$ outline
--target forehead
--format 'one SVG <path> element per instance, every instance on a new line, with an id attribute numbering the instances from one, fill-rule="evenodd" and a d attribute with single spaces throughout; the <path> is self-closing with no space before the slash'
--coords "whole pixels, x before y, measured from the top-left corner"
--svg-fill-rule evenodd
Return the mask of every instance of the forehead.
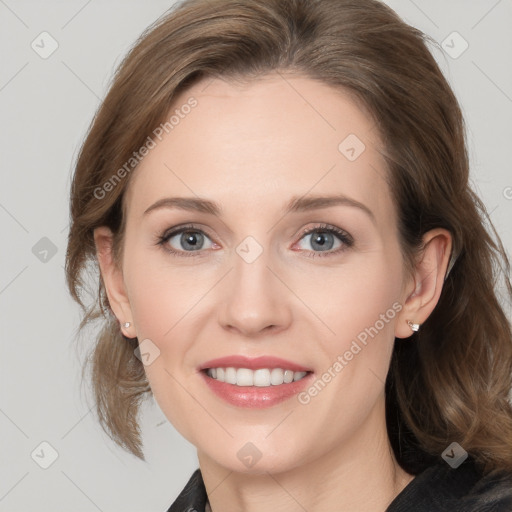
<path id="1" fill-rule="evenodd" d="M 291 196 L 308 194 L 343 193 L 369 205 L 378 213 L 384 213 L 392 207 L 385 179 L 386 168 L 379 136 L 373 119 L 349 94 L 307 77 L 281 73 L 271 73 L 254 81 L 242 82 L 219 78 L 201 80 L 177 96 L 166 119 L 171 121 L 159 138 L 153 137 L 155 145 L 142 160 L 132 176 L 126 199 L 130 212 L 140 215 L 149 204 L 167 195 L 193 195 L 211 198 L 235 212 L 252 205 L 259 208 L 274 205 L 281 207 Z"/>

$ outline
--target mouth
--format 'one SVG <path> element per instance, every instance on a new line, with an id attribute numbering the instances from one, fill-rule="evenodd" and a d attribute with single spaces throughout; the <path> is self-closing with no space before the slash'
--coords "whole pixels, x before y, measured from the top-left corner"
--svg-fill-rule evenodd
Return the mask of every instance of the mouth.
<path id="1" fill-rule="evenodd" d="M 253 359 L 242 356 L 230 356 L 209 361 L 198 368 L 200 375 L 210 391 L 228 403 L 237 407 L 254 408 L 264 408 L 276 405 L 290 398 L 298 393 L 311 383 L 314 372 L 308 368 L 286 360 L 269 356 L 263 356 Z"/>

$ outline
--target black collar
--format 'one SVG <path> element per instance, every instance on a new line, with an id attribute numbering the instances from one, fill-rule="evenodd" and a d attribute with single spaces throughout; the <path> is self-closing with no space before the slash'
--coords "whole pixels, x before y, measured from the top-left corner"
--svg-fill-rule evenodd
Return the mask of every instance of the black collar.
<path id="1" fill-rule="evenodd" d="M 437 463 L 428 467 L 419 473 L 401 492 L 387 508 L 385 512 L 470 512 L 477 511 L 512 512 L 512 474 L 495 472 L 484 477 L 477 468 L 472 458 L 468 457 L 465 462 L 454 470 L 442 459 Z M 167 512 L 204 512 L 207 500 L 207 494 L 199 467 L 192 475 L 184 488 Z"/>

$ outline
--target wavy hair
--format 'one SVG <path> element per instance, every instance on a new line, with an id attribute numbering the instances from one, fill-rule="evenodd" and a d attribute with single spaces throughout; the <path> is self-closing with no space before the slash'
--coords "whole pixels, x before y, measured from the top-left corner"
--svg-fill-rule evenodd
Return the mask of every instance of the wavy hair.
<path id="1" fill-rule="evenodd" d="M 436 459 L 451 442 L 456 441 L 475 459 L 485 473 L 495 470 L 512 470 L 512 408 L 509 396 L 512 385 L 512 330 L 498 295 L 498 279 L 503 279 L 503 300 L 512 298 L 509 260 L 483 203 L 470 188 L 465 126 L 459 104 L 427 45 L 435 41 L 401 20 L 392 9 L 375 0 L 188 0 L 174 7 L 143 33 L 116 70 L 108 93 L 96 113 L 78 155 L 70 193 L 71 220 L 65 267 L 68 290 L 85 312 L 78 331 L 97 319 L 101 326 L 84 367 L 90 368 L 97 415 L 105 432 L 122 447 L 144 460 L 138 423 L 141 400 L 151 392 L 141 361 L 134 355 L 138 340 L 125 338 L 111 310 L 97 264 L 93 234 L 95 227 L 108 226 L 114 233 L 114 260 L 121 262 L 125 221 L 124 192 L 133 173 L 123 173 L 123 179 L 108 189 L 103 187 L 164 120 L 176 95 L 203 77 L 225 77 L 235 80 L 250 80 L 271 71 L 293 71 L 347 92 L 373 117 L 384 143 L 388 182 L 399 217 L 399 236 L 406 269 L 411 272 L 422 245 L 422 235 L 435 227 L 447 228 L 452 235 L 454 248 L 449 272 L 436 308 L 412 339 L 396 339 L 386 384 L 386 416 L 391 444 L 401 467 L 414 474 Z M 88 305 L 81 295 L 87 288 L 85 274 L 89 270 L 97 286 Z"/>

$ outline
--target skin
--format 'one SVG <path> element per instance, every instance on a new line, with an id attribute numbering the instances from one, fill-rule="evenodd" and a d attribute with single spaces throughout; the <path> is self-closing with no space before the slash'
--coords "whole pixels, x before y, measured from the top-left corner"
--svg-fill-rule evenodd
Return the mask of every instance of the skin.
<path id="1" fill-rule="evenodd" d="M 119 269 L 111 258 L 111 232 L 105 227 L 95 229 L 97 254 L 111 307 L 120 322 L 131 321 L 131 327 L 122 329 L 126 336 L 151 340 L 161 353 L 145 370 L 157 403 L 174 427 L 195 446 L 213 512 L 248 511 L 347 510 L 382 511 L 414 477 L 400 469 L 389 443 L 385 425 L 384 386 L 395 337 L 405 338 L 413 334 L 406 320 L 423 324 L 438 302 L 451 248 L 451 233 L 439 228 L 425 234 L 426 247 L 412 277 L 407 277 L 399 245 L 396 210 L 384 178 L 386 168 L 379 137 L 371 118 L 346 93 L 300 75 L 273 73 L 244 84 L 218 79 L 199 82 L 176 98 L 175 109 L 194 96 L 199 104 L 152 149 L 133 174 L 126 192 L 127 221 L 123 260 Z M 307 405 L 293 397 L 271 408 L 254 410 L 232 406 L 211 393 L 198 374 L 197 367 L 209 359 L 234 354 L 250 356 L 273 355 L 306 365 L 320 377 L 349 347 L 358 334 L 374 324 L 396 302 L 402 308 Z M 192 222 L 207 235 L 191 257 L 173 256 L 155 241 L 172 227 Z M 361 202 L 373 212 L 374 220 L 361 209 L 342 205 L 283 215 L 283 209 L 292 196 L 329 195 L 340 193 Z M 171 196 L 202 197 L 220 203 L 223 217 L 163 207 L 144 216 L 144 211 L 159 199 Z M 334 255 L 336 248 L 346 245 L 334 236 L 326 238 L 334 243 L 330 256 L 312 244 L 314 235 L 302 235 L 304 229 L 317 227 L 321 222 L 348 232 L 355 243 Z M 349 161 L 337 148 L 349 134 L 355 134 L 367 147 L 355 161 Z M 248 236 L 252 236 L 264 250 L 252 264 L 241 258 L 235 248 Z M 247 468 L 236 453 L 250 441 L 262 455 L 256 464 Z M 186 253 L 178 235 L 167 242 L 167 246 Z"/>

